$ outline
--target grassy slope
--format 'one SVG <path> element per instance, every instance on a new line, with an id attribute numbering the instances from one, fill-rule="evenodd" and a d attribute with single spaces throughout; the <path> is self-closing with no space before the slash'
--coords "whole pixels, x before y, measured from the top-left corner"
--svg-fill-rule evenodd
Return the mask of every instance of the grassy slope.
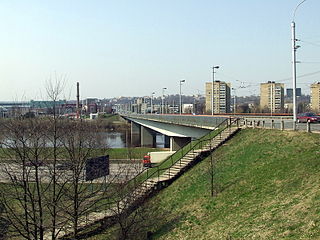
<path id="1" fill-rule="evenodd" d="M 320 179 L 319 175 L 320 169 L 320 136 L 315 134 L 259 130 L 245 130 L 240 133 L 226 145 L 214 153 L 214 157 L 219 160 L 217 167 L 216 183 L 221 191 L 216 198 L 210 198 L 208 169 L 209 163 L 208 158 L 183 176 L 153 199 L 150 204 L 160 203 L 158 211 L 170 212 L 155 229 L 155 239 L 225 239 L 229 236 L 233 239 L 301 239 L 320 238 Z"/>
<path id="2" fill-rule="evenodd" d="M 215 178 L 216 185 L 220 192 L 214 199 L 210 195 L 209 157 L 186 173 L 171 185 L 149 201 L 145 208 L 151 216 L 149 225 L 145 231 L 153 231 L 153 239 L 309 239 L 320 239 L 320 135 L 294 132 L 286 132 L 255 129 L 257 130 L 243 130 L 225 145 L 212 154 L 218 161 Z M 110 235 L 110 231 L 89 239 L 114 239 Z"/>

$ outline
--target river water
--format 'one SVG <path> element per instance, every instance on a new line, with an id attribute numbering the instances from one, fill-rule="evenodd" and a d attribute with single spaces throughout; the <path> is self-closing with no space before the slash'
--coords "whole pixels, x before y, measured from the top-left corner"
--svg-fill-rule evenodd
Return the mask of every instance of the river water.
<path id="1" fill-rule="evenodd" d="M 106 143 L 109 148 L 123 148 L 127 147 L 127 140 L 129 136 L 125 136 L 127 135 L 126 133 L 114 132 L 105 132 L 101 134 L 104 140 L 105 138 Z M 158 134 L 156 136 L 156 144 L 157 148 L 164 148 L 164 135 Z"/>
<path id="2" fill-rule="evenodd" d="M 130 136 L 128 133 L 122 132 L 101 132 L 100 135 L 100 139 L 98 139 L 104 143 L 109 148 L 123 148 L 127 147 L 127 143 L 129 140 Z M 158 134 L 160 135 L 156 135 L 156 144 L 157 148 L 164 148 L 164 135 Z M 0 144 L 0 147 L 5 148 L 6 148 L 6 144 Z M 5 142 L 10 143 L 10 141 L 9 140 L 5 140 Z M 51 146 L 51 144 L 47 142 L 48 146 Z"/>

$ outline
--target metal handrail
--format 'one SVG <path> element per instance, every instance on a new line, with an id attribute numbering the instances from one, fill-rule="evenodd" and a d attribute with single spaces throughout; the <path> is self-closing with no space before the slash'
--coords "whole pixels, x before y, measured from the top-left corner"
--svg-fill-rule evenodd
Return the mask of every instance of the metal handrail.
<path id="1" fill-rule="evenodd" d="M 215 129 L 211 131 L 210 132 L 199 139 L 195 141 L 199 141 L 199 142 L 203 140 L 203 138 L 204 138 L 208 136 L 218 129 L 218 128 L 226 122 L 227 122 L 228 119 L 225 119 L 224 121 L 219 124 L 216 128 L 217 129 Z M 163 161 L 160 165 L 156 166 L 156 168 L 162 167 L 160 166 L 164 164 L 171 158 L 171 162 L 172 161 L 174 160 L 172 158 L 178 154 L 180 152 L 178 151 L 176 152 Z M 147 171 L 147 178 L 149 178 L 148 176 L 148 172 L 151 170 L 148 168 L 146 169 L 145 169 L 139 173 L 134 177 L 135 179 L 139 177 L 139 176 L 143 174 Z M 192 143 L 193 142 L 189 143 L 190 145 L 190 149 L 192 144 Z M 154 168 L 151 169 L 154 170 Z M 194 146 L 195 147 L 197 144 Z M 182 147 L 181 149 L 183 149 Z"/>
<path id="2" fill-rule="evenodd" d="M 165 160 L 159 165 L 154 168 L 149 169 L 149 168 L 142 171 L 135 176 L 133 181 L 135 189 L 136 189 L 152 177 L 157 176 L 159 181 L 160 176 L 160 172 L 169 169 L 169 178 L 170 176 L 170 168 L 178 162 L 180 161 L 180 166 L 181 164 L 181 159 L 185 156 L 190 152 L 195 150 L 196 148 L 200 146 L 200 150 L 204 146 L 203 143 L 213 139 L 219 135 L 221 141 L 221 138 L 222 140 L 221 134 L 225 129 L 230 128 L 236 122 L 238 122 L 238 118 L 236 118 L 232 121 L 231 117 L 230 119 L 226 119 L 222 122 L 213 130 L 209 132 L 209 133 L 197 140 L 196 144 L 193 147 L 192 144 L 194 142 L 190 142 L 190 147 L 189 151 L 184 152 L 184 148 L 188 148 L 188 145 L 182 148 Z M 143 176 L 141 175 L 146 174 L 146 178 L 142 180 L 143 181 L 137 183 L 137 181 L 138 177 Z M 210 135 L 213 133 L 217 130 L 219 130 L 220 127 L 225 124 L 226 122 L 226 126 L 222 128 L 219 132 L 212 136 Z M 174 156 L 175 156 L 179 154 L 181 149 L 181 156 L 179 159 L 178 157 L 176 161 L 173 160 Z M 169 167 L 164 167 L 163 169 L 163 165 L 168 163 L 171 159 L 171 163 Z M 131 180 L 128 184 L 128 185 L 133 182 Z M 150 171 L 152 171 L 151 173 L 150 175 Z"/>

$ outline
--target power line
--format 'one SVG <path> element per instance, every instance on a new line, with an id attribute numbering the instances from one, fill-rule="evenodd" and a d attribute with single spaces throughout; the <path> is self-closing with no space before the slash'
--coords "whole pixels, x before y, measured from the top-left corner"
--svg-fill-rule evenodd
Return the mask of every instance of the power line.
<path id="1" fill-rule="evenodd" d="M 298 41 L 309 44 L 315 46 L 320 47 L 320 44 L 312 42 L 301 40 Z"/>
<path id="2" fill-rule="evenodd" d="M 308 64 L 319 64 L 320 62 L 320 61 L 316 62 L 308 62 L 302 61 L 299 63 Z"/>
<path id="3" fill-rule="evenodd" d="M 320 71 L 315 71 L 317 72 L 313 72 L 297 76 L 297 78 L 300 78 L 310 76 L 315 75 L 320 73 Z M 288 77 L 290 78 L 280 79 L 282 80 L 277 80 L 277 82 L 284 82 L 292 79 L 292 77 Z"/>

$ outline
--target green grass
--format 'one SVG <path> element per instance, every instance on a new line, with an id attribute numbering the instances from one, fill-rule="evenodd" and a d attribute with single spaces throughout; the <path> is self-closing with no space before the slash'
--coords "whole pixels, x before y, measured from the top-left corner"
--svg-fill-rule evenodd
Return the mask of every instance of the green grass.
<path id="1" fill-rule="evenodd" d="M 194 150 L 202 148 L 205 144 L 209 142 L 209 140 L 216 136 L 221 132 L 224 130 L 222 129 L 217 129 L 215 130 L 210 132 L 199 139 L 192 141 L 188 144 L 174 153 L 174 154 L 170 156 L 166 159 L 152 168 L 150 168 L 141 173 L 138 177 L 131 182 L 132 184 L 136 184 L 137 182 L 141 182 L 140 183 L 149 178 L 155 178 L 159 176 L 180 159 L 185 155 L 192 149 Z"/>
<path id="2" fill-rule="evenodd" d="M 144 155 L 145 155 L 149 152 L 162 151 L 165 149 L 157 148 L 138 147 L 134 148 L 119 148 L 109 149 L 107 152 L 108 155 L 109 153 L 110 159 L 137 159 L 142 160 Z"/>
<path id="3" fill-rule="evenodd" d="M 214 178 L 215 188 L 219 193 L 214 198 L 210 196 L 210 177 L 209 170 L 210 157 L 204 160 L 150 200 L 144 207 L 153 213 L 148 221 L 156 220 L 152 226 L 148 226 L 145 231 L 153 231 L 153 239 L 320 239 L 320 135 L 294 132 L 271 130 L 250 129 L 242 131 L 226 144 L 213 153 L 213 158 L 217 161 Z M 105 239 L 115 228 L 90 239 Z"/>

